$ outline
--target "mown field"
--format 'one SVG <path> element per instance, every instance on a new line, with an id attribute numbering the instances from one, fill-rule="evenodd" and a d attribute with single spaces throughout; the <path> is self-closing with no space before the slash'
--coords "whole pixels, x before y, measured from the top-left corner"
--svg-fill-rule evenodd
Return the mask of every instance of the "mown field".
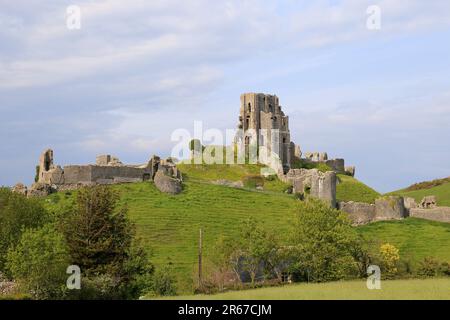
<path id="1" fill-rule="evenodd" d="M 442 279 L 431 279 L 391 280 L 382 280 L 380 290 L 369 290 L 366 285 L 366 281 L 347 281 L 323 283 L 297 284 L 278 287 L 265 288 L 237 291 L 232 291 L 214 295 L 195 295 L 171 297 L 167 299 L 206 300 L 228 300 L 232 299 L 241 300 L 402 300 L 400 299 L 412 300 L 425 299 L 446 300 L 450 299 L 450 278 Z"/>
<path id="2" fill-rule="evenodd" d="M 287 238 L 295 213 L 296 200 L 294 195 L 286 194 L 287 185 L 276 179 L 272 181 L 264 181 L 264 191 L 252 189 L 239 189 L 212 184 L 211 181 L 222 179 L 238 182 L 243 176 L 258 174 L 261 167 L 256 165 L 248 166 L 227 166 L 181 165 L 180 168 L 184 174 L 185 179 L 183 193 L 174 196 L 162 193 L 150 182 L 118 185 L 113 187 L 121 194 L 121 204 L 127 206 L 130 218 L 136 223 L 137 231 L 148 251 L 152 253 L 152 261 L 156 266 L 168 263 L 172 263 L 179 281 L 179 288 L 182 293 L 192 292 L 194 278 L 196 267 L 199 228 L 203 230 L 205 258 L 220 235 L 234 236 L 238 234 L 241 221 L 250 216 L 255 217 L 283 240 Z M 450 225 L 418 219 L 406 219 L 402 221 L 374 223 L 357 229 L 369 238 L 394 244 L 400 249 L 400 254 L 411 255 L 414 262 L 423 257 L 430 256 L 450 260 Z M 357 180 L 347 176 L 342 176 L 337 192 L 338 199 L 360 201 L 373 199 L 378 193 Z M 65 193 L 61 192 L 46 199 L 46 205 L 51 209 L 57 210 L 75 199 L 76 192 Z"/>

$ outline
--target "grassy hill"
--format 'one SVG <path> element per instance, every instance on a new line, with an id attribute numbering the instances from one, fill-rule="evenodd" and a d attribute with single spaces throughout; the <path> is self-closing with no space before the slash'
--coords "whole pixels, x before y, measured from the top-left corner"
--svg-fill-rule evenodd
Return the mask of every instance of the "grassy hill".
<path id="1" fill-rule="evenodd" d="M 401 257 L 410 259 L 414 266 L 419 261 L 428 256 L 434 256 L 442 260 L 450 261 L 450 224 L 430 221 L 416 218 L 406 218 L 408 219 L 393 221 L 382 221 L 365 225 L 357 228 L 366 238 L 376 240 L 384 243 L 387 242 L 396 246 L 399 250 Z"/>
<path id="2" fill-rule="evenodd" d="M 338 177 L 338 183 L 336 189 L 336 193 L 337 201 L 352 201 L 359 202 L 374 203 L 376 198 L 380 197 L 379 193 L 358 180 L 350 176 L 339 174 Z"/>
<path id="3" fill-rule="evenodd" d="M 392 192 L 389 194 L 412 197 L 418 202 L 421 201 L 423 197 L 431 195 L 436 195 L 438 205 L 443 206 L 450 206 L 450 179 L 446 179 L 441 179 L 439 180 L 448 181 L 437 185 L 432 184 L 432 182 L 426 183 L 421 183 L 411 187 L 404 189 Z"/>
<path id="4" fill-rule="evenodd" d="M 212 181 L 223 179 L 236 182 L 246 176 L 258 174 L 262 166 L 254 165 L 219 165 L 215 166 L 195 165 L 179 165 L 185 177 L 183 192 L 176 196 L 162 193 L 150 182 L 116 185 L 112 187 L 121 193 L 121 203 L 128 206 L 130 218 L 136 223 L 138 235 L 142 238 L 148 251 L 153 253 L 152 261 L 157 265 L 172 262 L 179 280 L 181 292 L 191 293 L 196 266 L 199 228 L 203 229 L 204 239 L 205 257 L 220 235 L 232 236 L 238 234 L 240 222 L 250 216 L 255 217 L 283 239 L 287 236 L 295 214 L 296 197 L 284 192 L 288 186 L 277 179 L 264 181 L 264 191 L 252 189 L 239 189 L 226 186 L 213 184 Z M 450 225 L 418 219 L 407 219 L 402 221 L 375 223 L 358 229 L 369 238 L 378 239 L 394 244 L 400 248 L 400 254 L 417 254 L 418 258 L 430 255 L 443 259 L 450 260 Z M 338 186 L 338 200 L 371 201 L 379 194 L 355 179 L 347 176 L 339 176 L 341 182 Z M 48 197 L 45 202 L 50 209 L 57 209 L 74 200 L 76 192 L 61 192 Z"/>
<path id="5" fill-rule="evenodd" d="M 227 300 L 231 299 L 242 300 L 270 300 L 274 299 L 285 300 L 374 300 L 392 300 L 403 299 L 410 300 L 421 299 L 446 300 L 450 299 L 450 278 L 445 279 L 407 280 L 382 280 L 380 290 L 368 290 L 364 280 L 356 281 L 345 281 L 339 282 L 300 284 L 288 285 L 280 287 L 264 288 L 240 291 L 233 291 L 212 295 L 196 295 L 172 297 L 167 299 L 218 300 Z"/>
<path id="6" fill-rule="evenodd" d="M 138 234 L 143 240 L 146 247 L 153 255 L 152 260 L 157 266 L 169 262 L 173 263 L 181 284 L 182 290 L 189 292 L 192 286 L 191 280 L 196 267 L 199 228 L 203 230 L 205 250 L 207 255 L 208 250 L 220 235 L 227 235 L 231 236 L 238 233 L 240 222 L 250 216 L 255 217 L 276 233 L 285 236 L 294 215 L 295 197 L 284 192 L 238 189 L 225 186 L 215 185 L 204 180 L 205 176 L 186 176 L 183 192 L 177 196 L 162 193 L 151 183 L 140 183 L 116 185 L 112 187 L 121 192 L 121 203 L 128 206 L 130 218 L 136 223 Z M 56 208 L 64 206 L 74 199 L 75 192 L 52 194 L 46 201 L 48 208 Z M 274 189 L 278 186 L 285 187 L 278 181 L 268 182 Z M 234 172 L 224 176 L 230 178 Z M 247 169 L 237 168 L 247 173 Z M 248 170 L 256 170 L 254 167 Z"/>

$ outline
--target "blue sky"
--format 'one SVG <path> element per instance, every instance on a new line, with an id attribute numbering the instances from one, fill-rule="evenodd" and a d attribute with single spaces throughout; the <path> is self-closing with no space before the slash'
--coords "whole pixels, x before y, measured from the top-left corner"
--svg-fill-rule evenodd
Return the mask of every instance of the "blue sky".
<path id="1" fill-rule="evenodd" d="M 175 143 L 170 141 L 170 134 L 179 127 L 193 131 L 193 120 L 202 120 L 205 128 L 234 128 L 237 123 L 240 93 L 261 92 L 277 94 L 285 111 L 290 117 L 291 138 L 305 151 L 327 151 L 330 157 L 342 157 L 357 167 L 357 177 L 383 193 L 418 181 L 450 176 L 450 1 L 395 0 L 375 1 L 352 0 L 334 1 L 158 1 L 117 1 L 8 1 L 0 0 L 0 185 L 12 185 L 19 181 L 31 183 L 39 156 L 43 149 L 53 147 L 57 164 L 92 163 L 97 154 L 110 153 L 129 163 L 143 163 L 153 154 L 168 156 Z M 69 30 L 66 26 L 66 7 L 77 4 L 81 9 L 81 30 Z M 381 29 L 376 31 L 366 29 L 368 5 L 378 5 L 381 10 Z"/>

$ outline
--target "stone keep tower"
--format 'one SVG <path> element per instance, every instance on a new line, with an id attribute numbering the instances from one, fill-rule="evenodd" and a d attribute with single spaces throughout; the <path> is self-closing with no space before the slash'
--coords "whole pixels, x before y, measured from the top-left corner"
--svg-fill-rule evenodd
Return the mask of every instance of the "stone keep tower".
<path id="1" fill-rule="evenodd" d="M 241 104 L 238 129 L 244 129 L 244 136 L 248 129 L 254 129 L 256 132 L 256 139 L 258 148 L 262 146 L 266 147 L 267 152 L 272 152 L 278 155 L 285 173 L 290 168 L 295 146 L 290 140 L 289 123 L 289 118 L 283 112 L 279 104 L 279 100 L 277 96 L 260 93 L 245 93 L 240 96 Z M 276 133 L 273 129 L 279 129 L 279 134 Z M 248 138 L 244 141 L 248 145 Z M 264 129 L 267 131 L 260 131 Z"/>

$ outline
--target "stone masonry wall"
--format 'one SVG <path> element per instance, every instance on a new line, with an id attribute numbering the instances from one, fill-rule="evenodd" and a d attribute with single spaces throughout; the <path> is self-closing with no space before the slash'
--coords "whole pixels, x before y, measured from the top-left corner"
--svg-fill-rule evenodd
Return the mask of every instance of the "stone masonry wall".
<path id="1" fill-rule="evenodd" d="M 323 200 L 329 203 L 331 207 L 336 208 L 336 176 L 335 172 L 331 171 L 323 173 L 315 169 L 307 170 L 309 169 L 290 169 L 286 175 L 279 175 L 281 180 L 292 184 L 294 193 L 299 193 Z"/>
<path id="2" fill-rule="evenodd" d="M 349 217 L 354 225 L 361 225 L 369 223 L 375 220 L 375 205 L 366 203 L 356 202 L 351 201 L 349 202 L 338 202 L 338 209 L 347 213 Z"/>
<path id="3" fill-rule="evenodd" d="M 410 211 L 410 216 L 413 217 L 419 218 L 436 221 L 450 223 L 450 207 L 436 207 L 434 208 L 429 209 L 415 208 L 411 208 Z"/>
<path id="4" fill-rule="evenodd" d="M 338 209 L 348 213 L 349 217 L 354 225 L 358 225 L 365 224 L 376 221 L 391 220 L 397 220 L 402 219 L 408 216 L 408 212 L 405 208 L 403 198 L 395 196 L 386 196 L 375 200 L 375 204 L 371 204 L 351 201 L 349 202 L 338 202 Z"/>

